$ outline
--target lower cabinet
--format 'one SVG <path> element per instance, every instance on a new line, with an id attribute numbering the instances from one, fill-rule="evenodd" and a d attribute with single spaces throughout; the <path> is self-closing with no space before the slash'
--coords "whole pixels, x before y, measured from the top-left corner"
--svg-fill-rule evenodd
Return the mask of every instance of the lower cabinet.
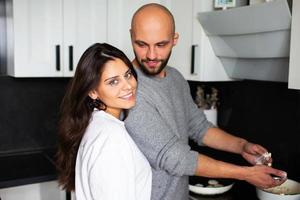
<path id="1" fill-rule="evenodd" d="M 46 182 L 34 184 L 25 185 L 21 186 L 0 189 L 0 196 L 1 200 L 15 200 L 19 199 L 26 200 L 66 200 L 66 192 L 62 190 L 59 189 L 57 181 L 49 181 L 51 182 Z"/>

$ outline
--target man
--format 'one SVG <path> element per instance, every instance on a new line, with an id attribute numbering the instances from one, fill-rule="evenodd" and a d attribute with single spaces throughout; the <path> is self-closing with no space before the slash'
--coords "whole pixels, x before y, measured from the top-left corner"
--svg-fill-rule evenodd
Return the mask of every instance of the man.
<path id="1" fill-rule="evenodd" d="M 244 139 L 231 135 L 212 125 L 194 103 L 190 93 L 189 86 L 182 76 L 176 69 L 166 66 L 173 47 L 177 42 L 179 36 L 175 31 L 175 26 L 172 14 L 164 7 L 158 4 L 147 4 L 138 9 L 132 19 L 131 30 L 131 38 L 135 56 L 133 63 L 137 70 L 138 76 L 138 83 L 137 104 L 130 112 L 125 122 L 127 129 L 152 166 L 153 177 L 152 184 L 152 200 L 188 200 L 188 175 L 195 175 L 209 177 L 233 178 L 246 181 L 256 186 L 264 188 L 275 186 L 285 181 L 287 173 L 264 165 L 244 166 L 239 166 L 216 160 L 191 150 L 188 144 L 188 138 L 192 139 L 200 145 L 205 145 L 212 148 L 240 154 L 251 164 L 255 164 L 255 159 L 268 151 L 262 146 L 248 142 Z M 274 180 L 271 175 L 284 177 L 280 180 Z"/>

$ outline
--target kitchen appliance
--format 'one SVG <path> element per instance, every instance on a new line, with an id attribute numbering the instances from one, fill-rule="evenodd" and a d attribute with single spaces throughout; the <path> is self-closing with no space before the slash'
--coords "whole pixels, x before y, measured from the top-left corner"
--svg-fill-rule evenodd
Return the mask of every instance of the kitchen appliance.
<path id="1" fill-rule="evenodd" d="M 218 11 L 202 12 L 198 13 L 198 19 L 205 31 L 216 55 L 220 60 L 228 76 L 234 79 L 246 79 L 284 82 L 288 82 L 289 58 L 290 43 L 291 13 L 287 0 L 275 0 L 270 2 L 247 6 L 240 7 L 233 9 Z"/>

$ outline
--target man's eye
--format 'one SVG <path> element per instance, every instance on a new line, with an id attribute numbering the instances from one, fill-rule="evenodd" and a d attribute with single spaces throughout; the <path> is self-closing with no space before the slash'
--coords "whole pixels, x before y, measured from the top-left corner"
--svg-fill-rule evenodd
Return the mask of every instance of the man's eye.
<path id="1" fill-rule="evenodd" d="M 159 47 L 163 47 L 167 45 L 167 43 L 158 43 L 157 46 Z"/>
<path id="2" fill-rule="evenodd" d="M 115 79 L 110 81 L 109 80 L 109 85 L 114 86 L 118 84 L 119 82 L 119 81 Z"/>
<path id="3" fill-rule="evenodd" d="M 143 43 L 141 43 L 137 42 L 136 44 L 140 47 L 145 47 L 147 46 Z"/>

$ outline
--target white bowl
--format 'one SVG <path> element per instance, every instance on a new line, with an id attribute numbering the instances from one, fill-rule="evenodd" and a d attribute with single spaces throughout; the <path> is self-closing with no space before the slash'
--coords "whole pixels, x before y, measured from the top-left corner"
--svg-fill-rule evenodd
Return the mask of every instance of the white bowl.
<path id="1" fill-rule="evenodd" d="M 262 200 L 300 200 L 300 183 L 290 179 L 287 180 L 287 181 L 282 184 L 282 185 L 267 189 L 262 189 L 256 188 L 256 192 L 259 199 Z"/>
<path id="2" fill-rule="evenodd" d="M 199 177 L 193 176 L 195 177 L 190 177 L 190 179 L 189 190 L 194 193 L 202 195 L 215 195 L 224 193 L 231 189 L 234 184 L 232 180 L 228 179 L 215 179 L 211 178 Z"/>
<path id="3" fill-rule="evenodd" d="M 221 194 L 231 189 L 233 185 L 233 182 L 232 184 L 222 187 L 201 187 L 197 186 L 189 185 L 189 189 L 192 193 L 193 192 L 197 194 L 206 195 L 212 195 Z"/>

